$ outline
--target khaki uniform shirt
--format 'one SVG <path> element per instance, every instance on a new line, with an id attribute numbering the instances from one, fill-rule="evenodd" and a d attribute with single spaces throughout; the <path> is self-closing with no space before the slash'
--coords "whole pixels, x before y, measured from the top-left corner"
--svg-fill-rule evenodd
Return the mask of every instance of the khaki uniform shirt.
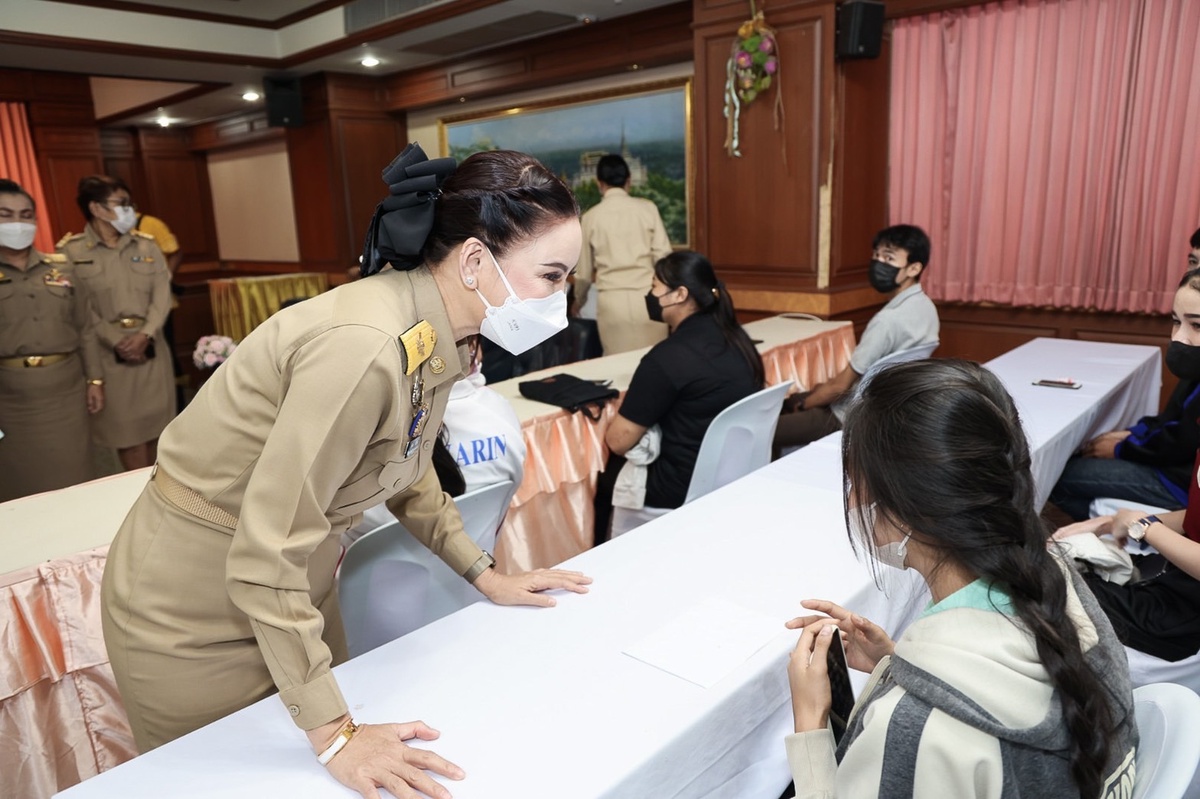
<path id="1" fill-rule="evenodd" d="M 105 348 L 110 349 L 131 333 L 141 332 L 152 338 L 159 336 L 171 306 L 169 275 L 165 258 L 151 236 L 134 230 L 122 235 L 113 248 L 105 245 L 89 223 L 83 233 L 65 237 L 59 244 L 59 249 L 72 263 L 81 286 L 89 296 L 93 312 L 95 333 Z M 120 318 L 143 317 L 146 322 L 139 328 L 123 328 L 119 323 Z"/>
<path id="2" fill-rule="evenodd" d="M 0 357 L 58 354 L 79 351 L 87 378 L 102 378 L 104 373 L 95 339 L 89 335 L 90 317 L 86 296 L 77 290 L 77 280 L 67 259 L 61 255 L 40 253 L 35 250 L 30 255 L 29 266 L 25 271 L 0 261 Z"/>
<path id="3" fill-rule="evenodd" d="M 622 188 L 608 188 L 599 204 L 582 215 L 583 248 L 575 272 L 575 301 L 582 306 L 589 286 L 594 282 L 598 290 L 630 290 L 644 294 L 650 289 L 654 264 L 673 250 L 657 207 L 649 200 L 631 197 Z"/>
<path id="4" fill-rule="evenodd" d="M 345 713 L 346 705 L 330 670 L 331 654 L 322 637 L 322 618 L 309 593 L 310 583 L 332 584 L 332 575 L 309 575 L 308 557 L 319 545 L 354 525 L 364 509 L 383 501 L 414 535 L 461 575 L 483 554 L 466 533 L 450 498 L 442 492 L 431 464 L 432 449 L 451 388 L 470 360 L 465 347 L 457 348 L 441 296 L 428 269 L 406 272 L 389 271 L 339 288 L 277 313 L 253 331 L 160 437 L 159 464 L 168 474 L 239 519 L 228 554 L 226 584 L 229 597 L 247 616 L 281 698 L 301 728 L 310 729 Z M 398 338 L 423 319 L 437 334 L 436 345 L 410 376 L 406 374 L 407 355 Z M 414 382 L 420 377 L 428 413 L 422 429 L 413 436 Z"/>

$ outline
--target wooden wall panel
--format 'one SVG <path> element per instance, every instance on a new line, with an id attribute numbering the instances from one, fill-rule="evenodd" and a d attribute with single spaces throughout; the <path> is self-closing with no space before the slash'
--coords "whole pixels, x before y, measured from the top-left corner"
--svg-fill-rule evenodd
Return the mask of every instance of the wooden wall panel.
<path id="1" fill-rule="evenodd" d="M 695 29 L 695 94 L 693 124 L 697 160 L 695 201 L 696 244 L 738 288 L 803 289 L 817 287 L 822 243 L 821 211 L 822 187 L 829 182 L 833 64 L 828 46 L 833 34 L 833 3 L 819 5 L 798 3 L 785 8 L 773 8 L 769 22 L 776 30 L 782 61 L 782 81 L 786 128 L 783 134 L 774 129 L 772 109 L 774 90 L 743 107 L 740 124 L 741 158 L 726 154 L 722 93 L 735 25 L 723 21 Z"/>
<path id="2" fill-rule="evenodd" d="M 387 188 L 381 177 L 382 171 L 405 146 L 403 126 L 389 118 L 363 118 L 344 117 L 335 119 L 335 137 L 339 144 L 346 206 L 349 223 L 348 251 L 353 259 L 360 254 L 370 220 L 376 206 L 387 194 Z"/>
<path id="3" fill-rule="evenodd" d="M 870 243 L 876 232 L 887 226 L 888 219 L 890 54 L 890 36 L 885 36 L 880 58 L 839 62 L 836 72 L 836 132 L 833 182 L 832 243 L 830 257 L 830 286 L 836 287 L 865 282 L 871 254 Z"/>
<path id="4" fill-rule="evenodd" d="M 83 177 L 102 172 L 103 166 L 99 152 L 95 154 L 75 154 L 39 153 L 38 166 L 56 240 L 69 232 L 80 233 L 85 225 L 85 220 L 75 201 L 77 194 L 79 180 Z"/>
<path id="5" fill-rule="evenodd" d="M 307 121 L 303 127 L 287 129 L 287 142 L 301 263 L 317 265 L 320 269 L 332 271 L 349 267 L 348 236 L 342 234 L 348 227 L 341 177 L 334 159 L 335 150 L 332 132 L 327 120 Z"/>

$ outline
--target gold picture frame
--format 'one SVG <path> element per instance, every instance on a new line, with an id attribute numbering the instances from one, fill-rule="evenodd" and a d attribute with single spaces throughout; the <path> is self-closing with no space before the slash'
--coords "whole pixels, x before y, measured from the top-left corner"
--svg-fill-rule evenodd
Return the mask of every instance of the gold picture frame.
<path id="1" fill-rule="evenodd" d="M 595 162 L 604 152 L 622 153 L 629 164 L 632 178 L 631 194 L 655 201 L 674 247 L 687 247 L 692 240 L 693 198 L 692 79 L 678 78 L 552 99 L 519 106 L 446 116 L 437 120 L 440 155 L 460 158 L 484 149 L 514 149 L 534 155 L 572 187 L 583 211 L 600 200 L 594 180 Z"/>

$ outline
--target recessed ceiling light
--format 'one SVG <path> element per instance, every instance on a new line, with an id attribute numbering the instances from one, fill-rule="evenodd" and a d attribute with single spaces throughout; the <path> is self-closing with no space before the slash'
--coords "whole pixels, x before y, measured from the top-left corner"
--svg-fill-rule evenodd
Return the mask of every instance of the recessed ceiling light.
<path id="1" fill-rule="evenodd" d="M 260 99 L 260 94 L 256 91 L 252 90 L 248 90 L 242 95 L 242 99 L 249 102 L 253 102 Z"/>
<path id="2" fill-rule="evenodd" d="M 172 120 L 164 114 L 159 116 L 156 120 L 157 124 L 161 127 L 167 127 L 171 125 Z"/>
<path id="3" fill-rule="evenodd" d="M 377 66 L 381 63 L 379 59 L 373 56 L 367 56 L 362 58 L 360 62 L 362 66 L 367 67 L 373 67 Z"/>

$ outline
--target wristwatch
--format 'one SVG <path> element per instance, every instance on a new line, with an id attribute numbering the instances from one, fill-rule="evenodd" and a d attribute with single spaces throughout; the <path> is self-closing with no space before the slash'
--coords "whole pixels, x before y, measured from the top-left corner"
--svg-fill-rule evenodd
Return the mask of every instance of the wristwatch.
<path id="1" fill-rule="evenodd" d="M 481 555 L 474 564 L 471 565 L 463 575 L 464 579 L 473 584 L 481 574 L 489 568 L 494 567 L 496 561 L 490 553 L 483 551 Z"/>
<path id="2" fill-rule="evenodd" d="M 1129 538 L 1135 541 L 1142 541 L 1144 538 L 1150 526 L 1156 523 L 1160 523 L 1160 519 L 1155 515 L 1149 515 L 1131 523 L 1128 527 L 1127 531 Z"/>

